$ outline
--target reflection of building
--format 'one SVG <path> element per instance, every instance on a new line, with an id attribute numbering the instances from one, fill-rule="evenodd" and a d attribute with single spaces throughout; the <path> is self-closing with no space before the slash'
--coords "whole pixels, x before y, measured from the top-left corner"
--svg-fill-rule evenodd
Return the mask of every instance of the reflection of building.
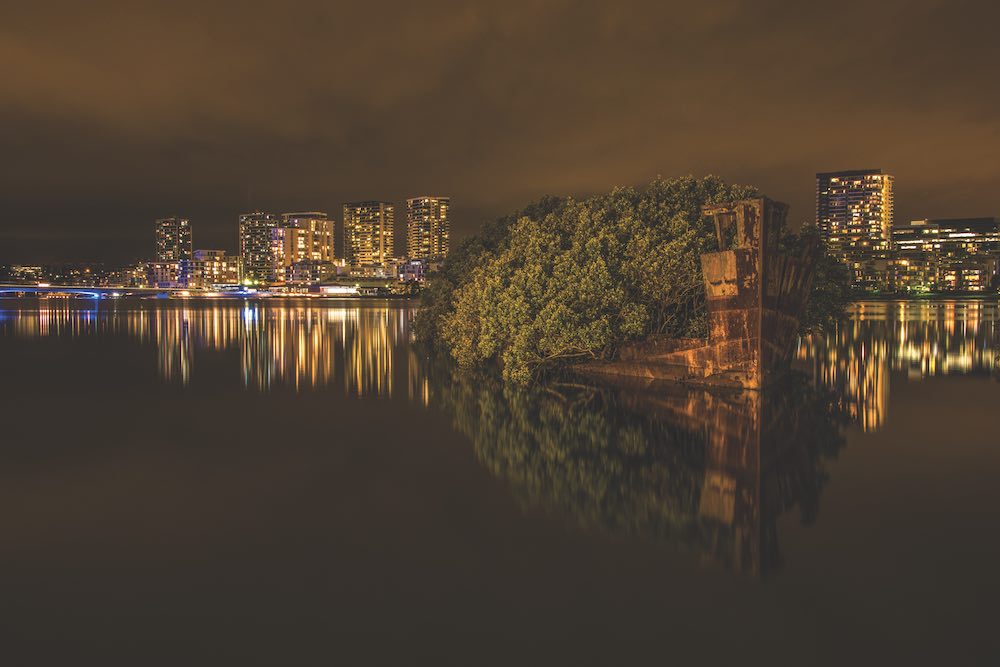
<path id="1" fill-rule="evenodd" d="M 243 280 L 255 284 L 265 284 L 274 281 L 274 271 L 271 242 L 272 230 L 279 225 L 279 219 L 277 215 L 258 211 L 239 215 L 239 254 L 242 262 Z"/>
<path id="2" fill-rule="evenodd" d="M 450 240 L 450 223 L 449 219 L 450 197 L 421 196 L 407 200 L 407 256 L 409 259 L 442 260 L 448 253 Z"/>
<path id="3" fill-rule="evenodd" d="M 820 173 L 816 175 L 817 226 L 831 254 L 848 265 L 852 272 L 854 285 L 860 289 L 873 290 L 884 288 L 888 264 L 893 220 L 893 177 L 878 169 Z"/>
<path id="4" fill-rule="evenodd" d="M 188 220 L 176 217 L 158 219 L 155 223 L 156 249 L 156 262 L 176 262 L 183 259 L 190 259 L 192 254 L 192 243 L 191 228 Z"/>
<path id="5" fill-rule="evenodd" d="M 411 402 L 428 408 L 431 401 L 431 382 L 426 368 L 425 360 L 420 357 L 414 347 L 409 346 L 407 356 L 407 376 L 408 398 Z"/>
<path id="6" fill-rule="evenodd" d="M 982 291 L 988 288 L 997 274 L 1000 257 L 1000 227 L 996 218 L 969 218 L 965 219 L 947 219 L 919 220 L 893 229 L 894 254 L 891 270 L 891 279 L 894 289 L 901 291 Z"/>
<path id="7" fill-rule="evenodd" d="M 365 202 L 345 203 L 343 207 L 346 260 L 351 267 L 362 269 L 381 268 L 394 257 L 394 207 L 390 202 L 366 201 Z"/>
<path id="8" fill-rule="evenodd" d="M 845 408 L 864 430 L 878 430 L 885 422 L 889 394 L 890 372 L 903 373 L 911 379 L 950 374 L 987 374 L 1000 371 L 1000 315 L 997 304 L 977 301 L 861 302 L 855 306 L 850 320 L 841 322 L 835 331 L 803 339 L 797 358 L 811 367 L 814 379 L 841 396 Z"/>
<path id="9" fill-rule="evenodd" d="M 842 409 L 866 431 L 876 431 L 884 424 L 888 405 L 889 387 L 888 348 L 886 333 L 882 327 L 871 327 L 871 322 L 842 321 L 834 331 L 814 335 L 804 341 L 799 350 L 799 359 L 809 363 L 815 380 L 833 391 L 840 398 Z"/>
<path id="10" fill-rule="evenodd" d="M 391 397 L 408 370 L 409 340 L 410 311 L 399 307 L 340 307 L 261 304 L 234 300 L 195 302 L 158 301 L 123 310 L 100 311 L 76 307 L 62 299 L 59 308 L 43 308 L 36 312 L 18 311 L 11 323 L 16 334 L 26 336 L 108 334 L 124 336 L 141 344 L 150 342 L 156 346 L 159 372 L 165 380 L 191 382 L 198 354 L 204 351 L 238 350 L 242 380 L 249 387 L 265 390 L 275 386 L 289 386 L 299 389 L 342 387 L 344 394 L 360 397 Z"/>
<path id="11" fill-rule="evenodd" d="M 190 383 L 193 352 L 192 334 L 187 315 L 187 311 L 179 309 L 152 310 L 151 317 L 151 324 L 153 339 L 156 343 L 158 371 L 162 377 L 179 381 L 183 385 Z"/>

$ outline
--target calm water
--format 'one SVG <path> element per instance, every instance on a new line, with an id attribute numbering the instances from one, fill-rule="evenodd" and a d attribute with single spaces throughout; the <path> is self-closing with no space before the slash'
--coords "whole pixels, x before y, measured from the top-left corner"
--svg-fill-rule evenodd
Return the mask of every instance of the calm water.
<path id="1" fill-rule="evenodd" d="M 411 308 L 397 302 L 95 302 L 0 300 L 0 415 L 0 646 L 5 664 L 249 665 L 352 664 L 510 665 L 739 664 L 981 664 L 998 660 L 997 601 L 1000 594 L 1000 317 L 996 303 L 863 304 L 836 333 L 803 343 L 797 353 L 801 373 L 780 390 L 722 397 L 670 386 L 610 390 L 575 381 L 524 391 L 486 379 L 455 376 L 410 346 Z"/>

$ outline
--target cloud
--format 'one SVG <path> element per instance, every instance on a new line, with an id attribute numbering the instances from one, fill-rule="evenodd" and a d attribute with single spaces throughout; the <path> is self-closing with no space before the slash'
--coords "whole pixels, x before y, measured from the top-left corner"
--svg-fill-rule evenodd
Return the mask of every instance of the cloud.
<path id="1" fill-rule="evenodd" d="M 0 175 L 8 186 L 0 195 L 0 243 L 25 231 L 55 237 L 84 226 L 103 238 L 111 255 L 142 254 L 151 218 L 168 211 L 188 214 L 205 242 L 232 245 L 234 218 L 243 207 L 339 209 L 340 202 L 364 196 L 395 199 L 430 191 L 453 195 L 456 234 L 469 233 L 486 216 L 495 215 L 544 193 L 586 194 L 663 175 L 710 172 L 763 186 L 774 196 L 791 202 L 797 220 L 812 215 L 812 176 L 819 169 L 880 166 L 898 174 L 900 217 L 996 212 L 1000 206 L 989 184 L 1000 176 L 992 65 L 1000 54 L 989 32 L 999 11 L 963 2 L 837 3 L 837 7 L 775 2 L 599 2 L 465 3 L 177 2 L 18 3 L 0 24 L 0 149 L 5 157 Z"/>

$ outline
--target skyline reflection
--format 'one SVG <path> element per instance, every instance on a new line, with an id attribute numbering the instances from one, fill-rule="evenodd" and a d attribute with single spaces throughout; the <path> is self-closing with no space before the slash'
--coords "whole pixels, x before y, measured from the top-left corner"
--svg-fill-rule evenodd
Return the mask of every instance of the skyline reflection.
<path id="1" fill-rule="evenodd" d="M 53 303 L 40 302 L 38 308 L 0 309 L 0 323 L 20 337 L 63 337 L 114 336 L 155 347 L 158 375 L 165 381 L 189 385 L 199 358 L 206 353 L 238 352 L 240 377 L 244 386 L 263 392 L 280 385 L 298 390 L 319 389 L 340 384 L 347 395 L 392 397 L 397 385 L 395 374 L 397 366 L 415 372 L 414 364 L 402 358 L 408 354 L 410 308 L 380 303 L 361 302 L 330 307 L 291 303 L 231 302 L 194 303 L 180 302 L 135 302 L 108 305 L 94 302 L 94 307 L 81 307 L 89 302 L 61 299 Z M 409 391 L 420 391 L 414 382 L 409 382 Z"/>
<path id="2" fill-rule="evenodd" d="M 309 302 L 231 302 L 141 301 L 103 302 L 63 299 L 0 302 L 0 325 L 21 337 L 52 337 L 116 336 L 155 347 L 158 374 L 163 380 L 187 385 L 204 355 L 237 351 L 242 385 L 262 392 L 281 385 L 302 391 L 340 385 L 348 396 L 391 396 L 404 384 L 407 398 L 426 407 L 431 401 L 432 388 L 427 376 L 427 363 L 411 345 L 410 321 L 415 308 L 385 301 L 338 302 L 320 305 Z M 833 390 L 845 412 L 865 431 L 877 431 L 887 422 L 893 374 L 896 381 L 915 381 L 940 375 L 1000 376 L 1000 307 L 993 301 L 929 301 L 925 302 L 863 302 L 853 305 L 847 318 L 833 330 L 801 339 L 797 353 L 797 366 L 811 375 L 815 383 Z"/>
<path id="3" fill-rule="evenodd" d="M 799 370 L 785 383 L 760 392 L 716 392 L 665 384 L 602 386 L 586 381 L 517 388 L 485 376 L 454 373 L 450 365 L 427 358 L 411 342 L 410 322 L 415 309 L 406 304 L 361 300 L 323 304 L 287 302 L 94 302 L 51 300 L 0 302 L 0 334 L 28 338 L 70 338 L 111 344 L 104 352 L 117 356 L 122 343 L 137 346 L 160 380 L 187 388 L 212 380 L 263 393 L 283 386 L 298 391 L 338 391 L 349 397 L 397 398 L 445 413 L 453 430 L 469 439 L 479 463 L 507 486 L 525 511 L 557 514 L 585 530 L 682 547 L 725 569 L 763 577 L 781 567 L 778 520 L 795 509 L 805 525 L 815 520 L 828 478 L 828 465 L 845 445 L 844 427 L 852 420 L 865 431 L 878 431 L 890 417 L 891 383 L 944 375 L 990 376 L 998 370 L 998 312 L 995 303 L 858 303 L 847 320 L 828 333 L 802 340 L 797 353 Z"/>
<path id="4" fill-rule="evenodd" d="M 862 302 L 852 306 L 846 319 L 833 330 L 802 339 L 797 352 L 797 362 L 801 368 L 807 368 L 816 382 L 833 390 L 852 419 L 866 432 L 875 432 L 885 425 L 888 415 L 892 376 L 905 376 L 905 381 L 916 381 L 937 376 L 954 375 L 987 376 L 1000 374 L 1000 307 L 993 301 L 918 301 L 914 302 Z"/>

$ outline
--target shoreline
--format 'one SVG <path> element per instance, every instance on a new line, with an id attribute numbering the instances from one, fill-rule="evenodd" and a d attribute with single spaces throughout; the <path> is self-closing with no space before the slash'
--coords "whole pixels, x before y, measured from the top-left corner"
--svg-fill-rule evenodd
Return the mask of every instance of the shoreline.
<path id="1" fill-rule="evenodd" d="M 279 301 L 299 300 L 320 301 L 368 300 L 414 301 L 419 300 L 419 295 L 371 294 L 344 295 L 296 294 L 186 294 L 182 295 L 170 294 L 165 295 L 128 293 L 92 295 L 81 293 L 91 288 L 70 288 L 78 291 L 46 293 L 22 293 L 10 292 L 0 295 L 0 302 L 7 300 L 23 300 L 27 299 L 48 300 L 119 301 L 123 300 L 138 301 Z"/>

